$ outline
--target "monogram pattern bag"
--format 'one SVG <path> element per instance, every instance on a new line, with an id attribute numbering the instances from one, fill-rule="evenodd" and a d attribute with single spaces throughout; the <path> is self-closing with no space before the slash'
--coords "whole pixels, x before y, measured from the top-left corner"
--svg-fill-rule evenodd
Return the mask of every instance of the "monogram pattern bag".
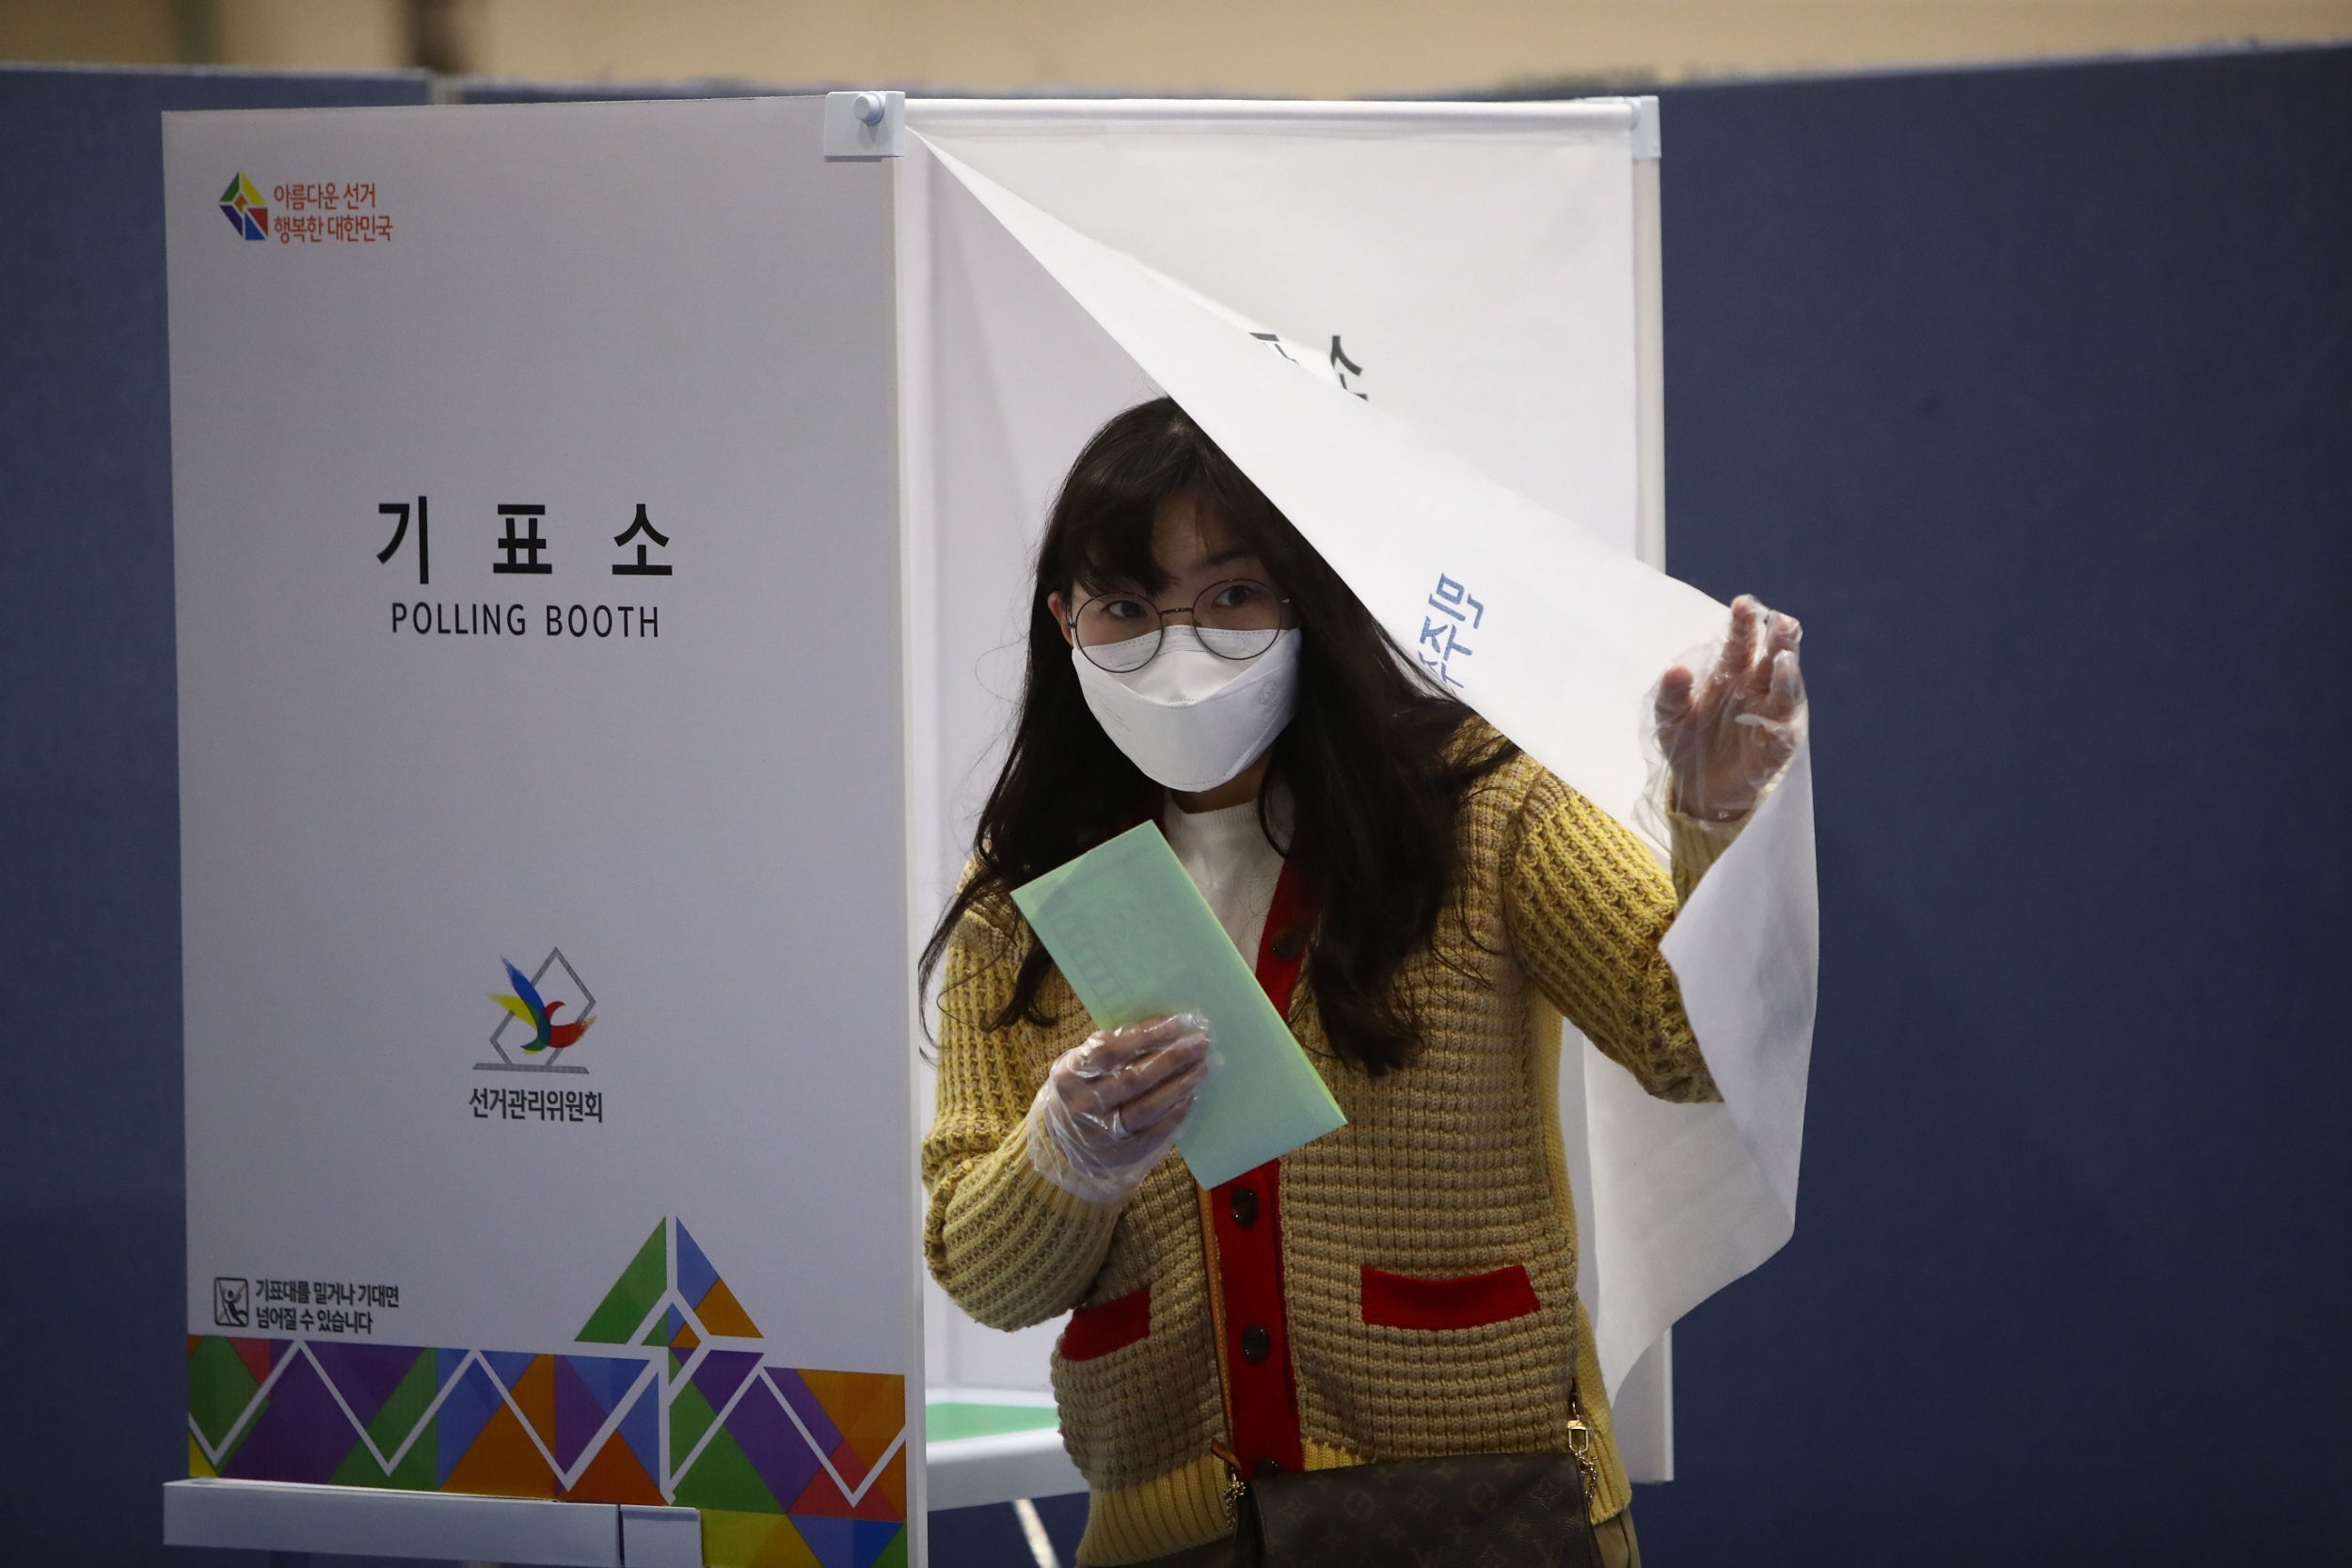
<path id="1" fill-rule="evenodd" d="M 1576 1454 L 1531 1453 L 1394 1461 L 1279 1476 L 1245 1486 L 1239 1498 L 1235 1560 L 1246 1568 L 1600 1568 L 1601 1559 L 1589 1519 L 1584 1478 Z"/>

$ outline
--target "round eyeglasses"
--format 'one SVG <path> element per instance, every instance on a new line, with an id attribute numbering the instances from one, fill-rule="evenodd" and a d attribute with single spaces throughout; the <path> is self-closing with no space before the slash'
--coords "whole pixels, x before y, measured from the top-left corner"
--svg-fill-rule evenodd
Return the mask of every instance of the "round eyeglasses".
<path id="1" fill-rule="evenodd" d="M 1076 646 L 1090 662 L 1112 673 L 1131 673 L 1150 662 L 1161 649 L 1168 616 L 1188 615 L 1202 646 L 1218 657 L 1238 661 L 1250 659 L 1265 652 L 1291 623 L 1289 600 L 1262 580 L 1238 578 L 1212 583 L 1189 606 L 1162 610 L 1144 595 L 1129 593 L 1101 594 L 1084 602 L 1069 624 Z"/>

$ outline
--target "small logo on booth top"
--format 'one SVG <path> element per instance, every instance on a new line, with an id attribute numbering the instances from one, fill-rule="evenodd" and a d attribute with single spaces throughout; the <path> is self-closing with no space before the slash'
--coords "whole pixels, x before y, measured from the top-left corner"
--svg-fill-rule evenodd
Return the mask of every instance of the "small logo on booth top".
<path id="1" fill-rule="evenodd" d="M 258 190 L 245 174 L 241 171 L 234 175 L 219 198 L 220 209 L 234 229 L 247 241 L 265 241 L 269 236 L 269 211 Z"/>
<path id="2" fill-rule="evenodd" d="M 527 975 L 509 960 L 500 960 L 512 991 L 485 993 L 505 1014 L 488 1037 L 498 1059 L 476 1064 L 481 1069 L 584 1073 L 587 1069 L 567 1060 L 569 1052 L 585 1037 L 595 1022 L 596 998 L 560 948 L 551 948 L 535 971 Z"/>
<path id="3" fill-rule="evenodd" d="M 281 182 L 263 188 L 240 170 L 218 196 L 218 208 L 243 240 L 257 242 L 275 240 L 281 245 L 389 243 L 393 229 L 392 215 L 379 206 L 376 182 L 370 181 L 311 180 Z"/>

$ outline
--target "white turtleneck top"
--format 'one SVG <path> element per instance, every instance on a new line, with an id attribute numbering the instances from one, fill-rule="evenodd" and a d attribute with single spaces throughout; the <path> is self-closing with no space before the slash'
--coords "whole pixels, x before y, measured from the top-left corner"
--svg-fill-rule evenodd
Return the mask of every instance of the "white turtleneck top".
<path id="1" fill-rule="evenodd" d="M 1170 796 L 1165 800 L 1160 823 L 1173 851 L 1246 960 L 1254 964 L 1283 860 L 1260 825 L 1257 800 L 1202 813 L 1184 812 Z M 1291 824 L 1287 797 L 1279 793 L 1270 800 L 1270 816 L 1275 832 L 1288 844 Z"/>

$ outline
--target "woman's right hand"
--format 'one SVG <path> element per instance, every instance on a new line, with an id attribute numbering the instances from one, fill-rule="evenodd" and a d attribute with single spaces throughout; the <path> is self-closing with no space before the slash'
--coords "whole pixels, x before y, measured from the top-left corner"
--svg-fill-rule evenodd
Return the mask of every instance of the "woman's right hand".
<path id="1" fill-rule="evenodd" d="M 1031 1163 L 1042 1177 L 1066 1192 L 1099 1205 L 1123 1202 L 1165 1155 L 1210 1068 L 1210 1042 L 1204 1020 L 1180 1014 L 1097 1032 L 1055 1061 L 1028 1113 L 1028 1147 Z"/>

